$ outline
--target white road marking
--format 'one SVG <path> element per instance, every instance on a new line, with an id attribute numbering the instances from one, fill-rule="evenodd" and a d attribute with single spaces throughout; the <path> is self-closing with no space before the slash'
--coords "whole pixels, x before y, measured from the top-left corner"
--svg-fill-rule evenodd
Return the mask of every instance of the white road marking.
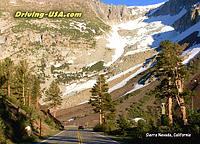
<path id="1" fill-rule="evenodd" d="M 62 131 L 57 134 L 53 136 L 48 138 L 48 139 L 42 141 L 41 143 L 45 142 L 52 139 L 52 138 L 61 134 L 64 132 L 66 132 L 64 131 L 66 130 Z"/>

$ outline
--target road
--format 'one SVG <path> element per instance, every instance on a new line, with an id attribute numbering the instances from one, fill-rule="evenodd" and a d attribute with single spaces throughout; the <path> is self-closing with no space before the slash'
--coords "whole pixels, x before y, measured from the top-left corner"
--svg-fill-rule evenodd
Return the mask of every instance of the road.
<path id="1" fill-rule="evenodd" d="M 54 136 L 51 137 L 46 140 L 43 141 L 39 144 L 119 144 L 118 142 L 114 141 L 111 139 L 107 137 L 91 131 L 92 130 L 65 130 L 59 133 Z"/>

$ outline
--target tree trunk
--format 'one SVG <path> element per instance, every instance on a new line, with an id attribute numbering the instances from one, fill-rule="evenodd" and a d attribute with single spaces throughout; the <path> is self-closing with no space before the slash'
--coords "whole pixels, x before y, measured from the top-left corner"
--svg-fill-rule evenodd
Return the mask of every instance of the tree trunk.
<path id="1" fill-rule="evenodd" d="M 103 122 L 102 121 L 102 95 L 101 94 L 99 96 L 99 104 L 100 106 L 99 115 L 100 113 L 99 118 L 99 123 L 101 126 Z M 101 76 L 100 78 L 100 93 L 103 91 L 101 89 Z"/>
<path id="2" fill-rule="evenodd" d="M 106 114 L 102 113 L 102 123 L 105 123 L 105 115 Z"/>
<path id="3" fill-rule="evenodd" d="M 180 107 L 180 110 L 181 112 L 184 125 L 187 125 L 187 121 L 188 123 L 187 118 L 186 109 L 184 99 L 182 96 L 178 96 L 178 97 L 177 101 Z M 183 93 L 183 87 L 184 89 L 183 81 L 181 80 L 176 80 L 176 84 L 178 91 L 178 95 L 182 93 Z"/>
<path id="4" fill-rule="evenodd" d="M 169 96 L 168 99 L 168 113 L 169 125 L 172 125 L 173 123 L 173 114 L 172 113 L 173 101 L 171 96 Z"/>
<path id="5" fill-rule="evenodd" d="M 53 115 L 56 119 L 56 109 L 53 114 Z"/>
<path id="6" fill-rule="evenodd" d="M 10 89 L 10 81 L 8 79 L 7 84 L 8 87 L 7 88 L 8 92 L 7 90 L 8 96 L 9 98 L 10 96 L 10 92 L 11 94 Z"/>
<path id="7" fill-rule="evenodd" d="M 185 105 L 184 98 L 183 97 L 179 97 L 180 105 L 180 110 L 182 114 L 182 117 L 184 125 L 187 125 L 188 123 L 186 111 L 186 106 Z"/>
<path id="8" fill-rule="evenodd" d="M 31 104 L 31 97 L 29 93 L 28 98 L 28 106 L 32 105 Z"/>
<path id="9" fill-rule="evenodd" d="M 183 93 L 183 86 L 184 88 L 183 83 L 181 80 L 176 80 L 176 86 L 178 90 L 179 93 Z"/>
<path id="10" fill-rule="evenodd" d="M 36 109 L 39 109 L 39 97 L 37 95 L 36 100 Z"/>
<path id="11" fill-rule="evenodd" d="M 99 124 L 102 125 L 102 112 L 100 108 L 99 115 Z"/>
<path id="12" fill-rule="evenodd" d="M 23 73 L 22 80 L 22 96 L 24 104 L 25 106 L 26 104 L 25 91 L 24 80 L 25 82 L 24 77 L 25 77 Z"/>

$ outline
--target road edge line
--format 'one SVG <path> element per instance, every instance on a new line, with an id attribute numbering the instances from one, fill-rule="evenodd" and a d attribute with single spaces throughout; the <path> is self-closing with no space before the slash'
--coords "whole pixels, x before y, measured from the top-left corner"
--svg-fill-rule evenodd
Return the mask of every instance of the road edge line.
<path id="1" fill-rule="evenodd" d="M 65 130 L 64 130 L 60 132 L 55 135 L 50 137 L 47 139 L 40 142 L 41 143 L 45 142 L 56 136 L 57 136 L 63 133 Z"/>

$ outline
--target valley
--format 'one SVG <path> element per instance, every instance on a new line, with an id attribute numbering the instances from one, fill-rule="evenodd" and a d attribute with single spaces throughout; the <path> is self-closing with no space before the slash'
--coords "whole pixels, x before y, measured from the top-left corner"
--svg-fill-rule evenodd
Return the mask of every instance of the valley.
<path id="1" fill-rule="evenodd" d="M 176 57 L 180 58 L 178 66 L 181 65 L 185 66 L 189 74 L 184 80 L 183 84 L 187 94 L 199 100 L 199 82 L 195 88 L 190 88 L 194 80 L 199 78 L 200 30 L 200 5 L 199 0 L 187 1 L 189 0 L 170 0 L 164 3 L 146 6 L 130 6 L 120 5 L 118 6 L 105 4 L 99 0 L 76 0 L 70 1 L 62 0 L 58 2 L 54 0 L 48 0 L 48 2 L 43 0 L 2 0 L 0 7 L 0 59 L 2 63 L 1 84 L 1 94 L 6 96 L 5 91 L 7 86 L 8 94 L 20 103 L 20 98 L 16 97 L 23 91 L 22 98 L 26 97 L 30 107 L 30 97 L 37 92 L 30 91 L 32 84 L 32 75 L 34 75 L 39 79 L 40 93 L 40 97 L 36 100 L 40 108 L 59 120 L 64 125 L 68 125 L 85 126 L 91 128 L 95 127 L 99 121 L 99 114 L 94 112 L 90 102 L 92 95 L 92 91 L 100 76 L 104 74 L 108 87 L 108 92 L 116 108 L 115 114 L 115 119 L 120 118 L 121 114 L 131 121 L 138 118 L 149 121 L 151 120 L 156 123 L 160 117 L 162 111 L 161 106 L 167 99 L 159 98 L 152 92 L 161 85 L 161 81 L 155 72 L 160 58 L 163 51 L 162 46 L 162 42 L 168 41 L 179 44 L 185 48 Z M 81 12 L 83 17 L 77 18 L 14 18 L 14 15 L 17 10 L 25 11 L 42 11 L 61 10 L 67 12 Z M 14 84 L 17 80 L 14 76 L 18 74 L 18 66 L 23 65 L 21 61 L 24 61 L 24 67 L 27 71 L 27 80 L 22 78 L 23 90 L 18 90 L 21 85 L 17 86 Z M 11 59 L 13 68 L 13 78 L 4 80 L 7 76 L 4 71 L 4 66 L 7 58 Z M 60 101 L 58 101 L 56 106 L 51 105 L 52 100 L 47 100 L 51 92 L 51 88 L 58 93 Z M 185 99 L 187 108 L 195 107 L 197 111 L 200 107 L 197 102 L 194 106 L 189 97 Z"/>

